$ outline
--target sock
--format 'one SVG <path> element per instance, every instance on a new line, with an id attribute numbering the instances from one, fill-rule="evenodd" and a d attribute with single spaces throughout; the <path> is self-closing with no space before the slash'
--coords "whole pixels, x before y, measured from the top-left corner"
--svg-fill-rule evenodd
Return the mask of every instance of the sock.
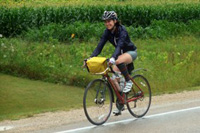
<path id="1" fill-rule="evenodd" d="M 128 71 L 126 65 L 123 63 L 117 65 L 118 68 L 121 72 L 125 78 L 126 81 L 129 81 L 130 79 Z"/>

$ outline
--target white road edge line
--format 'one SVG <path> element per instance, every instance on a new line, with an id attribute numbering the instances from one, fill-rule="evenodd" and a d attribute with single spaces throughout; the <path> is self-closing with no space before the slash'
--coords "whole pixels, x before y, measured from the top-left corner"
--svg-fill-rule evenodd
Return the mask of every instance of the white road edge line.
<path id="1" fill-rule="evenodd" d="M 6 131 L 15 127 L 10 126 L 0 126 L 0 133 L 2 131 Z"/>
<path id="2" fill-rule="evenodd" d="M 180 112 L 188 111 L 198 109 L 200 109 L 200 106 L 199 106 L 197 107 L 196 107 L 184 109 L 172 111 L 162 113 L 146 116 L 142 117 L 144 118 L 148 118 L 160 116 L 165 115 L 172 114 Z M 56 132 L 54 133 L 66 133 L 78 131 L 88 129 L 90 129 L 95 127 L 99 127 L 97 126 L 87 126 L 89 127 L 85 127 L 74 129 L 64 131 Z M 130 118 L 132 119 L 128 119 L 114 122 L 107 123 L 103 124 L 104 126 L 109 125 L 111 125 L 119 123 L 127 122 L 137 119 L 135 118 Z"/>

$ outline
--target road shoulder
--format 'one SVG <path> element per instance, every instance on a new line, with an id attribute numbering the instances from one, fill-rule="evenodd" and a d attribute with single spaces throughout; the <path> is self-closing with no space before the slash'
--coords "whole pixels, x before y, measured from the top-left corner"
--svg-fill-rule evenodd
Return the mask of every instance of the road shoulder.
<path id="1" fill-rule="evenodd" d="M 78 109 L 74 110 L 68 111 L 46 112 L 48 113 L 37 114 L 32 117 L 18 120 L 7 120 L 0 122 L 0 126 L 1 128 L 6 127 L 10 127 L 10 129 L 6 131 L 9 132 L 14 132 L 12 131 L 19 132 L 28 132 L 46 129 L 59 126 L 73 124 L 77 122 L 82 122 L 87 120 L 84 114 L 83 109 Z M 166 94 L 158 96 L 153 96 L 152 98 L 152 102 L 151 107 L 149 112 L 151 113 L 151 110 L 155 110 L 154 113 L 156 113 L 156 108 L 162 108 L 163 106 L 163 112 L 166 106 L 169 110 L 172 105 L 182 105 L 184 104 L 183 108 L 187 107 L 198 106 L 190 104 L 194 101 L 200 101 L 200 90 L 196 90 L 194 91 L 185 91 L 180 93 L 170 94 Z M 177 109 L 181 108 L 181 106 L 177 106 Z M 159 111 L 157 111 L 159 114 L 160 109 Z"/>

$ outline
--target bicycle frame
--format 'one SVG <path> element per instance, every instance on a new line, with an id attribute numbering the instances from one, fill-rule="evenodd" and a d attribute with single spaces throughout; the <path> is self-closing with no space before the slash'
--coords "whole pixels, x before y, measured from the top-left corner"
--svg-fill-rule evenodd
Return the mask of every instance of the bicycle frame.
<path id="1" fill-rule="evenodd" d="M 113 89 L 117 97 L 120 101 L 120 103 L 125 104 L 128 102 L 134 101 L 142 97 L 143 95 L 143 91 L 141 89 L 134 80 L 130 77 L 132 81 L 136 86 L 136 88 L 137 86 L 142 93 L 141 92 L 141 96 L 136 97 L 128 99 L 127 101 L 125 95 L 125 94 L 124 92 L 122 96 L 121 96 L 119 91 L 118 90 L 115 86 L 112 80 L 108 74 L 109 73 L 107 73 L 102 76 L 106 77 L 109 83 Z M 135 92 L 134 89 L 133 91 Z"/>
<path id="2" fill-rule="evenodd" d="M 107 121 L 111 114 L 112 109 L 114 101 L 116 100 L 116 106 L 119 110 L 120 112 L 118 113 L 112 112 L 116 115 L 120 115 L 122 110 L 126 109 L 122 105 L 126 104 L 127 108 L 131 115 L 137 118 L 141 118 L 142 117 L 148 112 L 151 102 L 151 89 L 149 83 L 146 78 L 142 75 L 138 74 L 134 74 L 133 78 L 130 73 L 128 76 L 131 79 L 133 83 L 133 87 L 132 87 L 130 92 L 126 93 L 123 92 L 121 87 L 125 85 L 118 84 L 123 82 L 120 81 L 122 81 L 120 73 L 113 70 L 112 65 L 114 65 L 108 62 L 107 67 L 102 71 L 99 70 L 98 73 L 92 73 L 90 74 L 100 75 L 103 77 L 100 79 L 96 79 L 90 82 L 85 90 L 83 100 L 83 106 L 85 114 L 87 118 L 92 124 L 97 125 L 101 125 Z M 134 72 L 141 70 L 147 71 L 145 69 L 141 68 L 131 71 Z M 88 109 L 87 108 L 91 106 L 90 105 L 95 108 Z M 115 93 L 117 99 L 114 99 L 115 98 L 114 93 Z M 144 96 L 144 94 L 148 94 L 148 96 Z M 114 74 L 112 77 L 110 73 Z M 144 105 L 140 103 L 144 102 Z M 144 85 L 144 89 L 143 91 L 143 87 Z"/>
<path id="3" fill-rule="evenodd" d="M 129 74 L 129 76 L 135 86 L 142 92 L 141 95 L 141 96 L 136 97 L 128 99 L 127 101 L 125 96 L 124 92 L 122 96 L 121 96 L 118 90 L 115 86 L 113 82 L 108 74 L 109 72 L 114 73 L 115 73 L 110 65 L 108 65 L 107 69 L 104 71 L 100 73 L 96 73 L 96 74 L 101 75 L 104 77 L 106 77 L 109 83 L 113 89 L 117 97 L 120 101 L 122 104 L 126 104 L 128 102 L 134 101 L 142 97 L 143 97 L 144 92 L 142 90 L 132 78 Z M 135 71 L 135 72 L 141 70 L 147 71 L 146 70 L 146 69 L 141 68 L 136 70 Z M 133 88 L 132 88 L 134 92 L 135 92 Z M 108 58 L 107 61 L 109 60 Z M 110 71 L 109 69 L 110 67 Z M 86 60 L 85 61 L 86 63 Z M 98 96 L 98 93 L 97 94 Z"/>

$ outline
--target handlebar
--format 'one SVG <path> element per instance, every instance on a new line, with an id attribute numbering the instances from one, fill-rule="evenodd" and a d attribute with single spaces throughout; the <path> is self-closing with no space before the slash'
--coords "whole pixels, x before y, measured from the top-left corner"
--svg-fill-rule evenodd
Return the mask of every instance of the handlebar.
<path id="1" fill-rule="evenodd" d="M 98 74 L 103 74 L 109 69 L 110 69 L 110 73 L 111 72 L 117 76 L 120 75 L 118 73 L 113 70 L 112 65 L 114 64 L 110 64 L 109 61 L 111 59 L 107 58 L 106 60 L 108 65 L 106 69 L 102 72 L 100 73 L 95 73 Z M 146 71 L 148 70 L 143 68 L 139 68 L 137 69 L 132 71 L 132 73 L 134 73 L 141 70 Z M 82 66 L 85 67 L 86 67 L 86 62 L 89 58 L 88 59 L 84 59 L 85 65 Z"/>
<path id="2" fill-rule="evenodd" d="M 113 64 L 110 64 L 109 61 L 111 59 L 107 58 L 106 60 L 108 64 L 108 66 L 103 72 L 99 73 L 96 74 L 104 74 L 109 68 L 111 72 L 117 76 L 118 76 L 118 73 L 115 72 L 112 67 Z"/>

